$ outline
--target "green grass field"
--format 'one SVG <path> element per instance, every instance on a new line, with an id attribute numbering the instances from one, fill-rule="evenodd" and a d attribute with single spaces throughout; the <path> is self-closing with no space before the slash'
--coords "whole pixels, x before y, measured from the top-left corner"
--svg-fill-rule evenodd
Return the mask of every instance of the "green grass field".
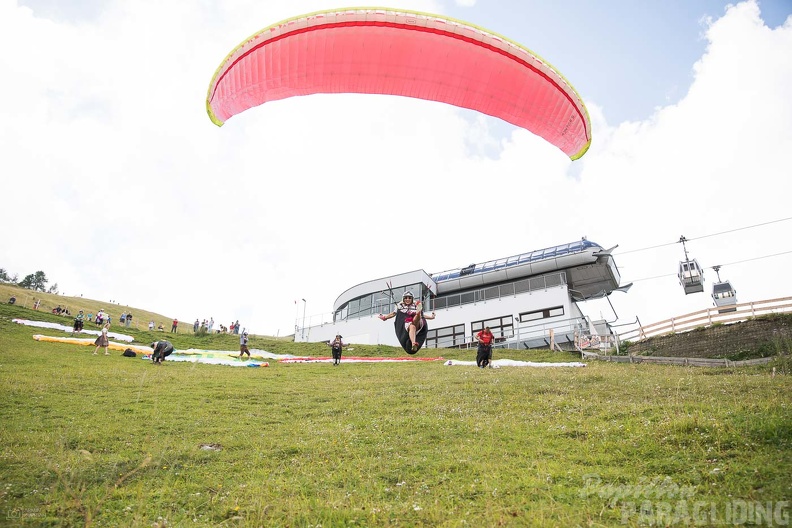
<path id="1" fill-rule="evenodd" d="M 0 318 L 0 526 L 323 526 L 623 526 L 729 524 L 789 525 L 792 490 L 792 384 L 787 357 L 761 368 L 708 369 L 592 362 L 584 368 L 543 369 L 529 368 L 479 369 L 433 362 L 393 364 L 280 364 L 271 360 L 268 368 L 241 368 L 170 362 L 158 367 L 138 358 L 92 356 L 93 347 L 35 342 L 32 334 L 65 335 L 10 323 L 13 316 L 63 322 L 62 318 L 2 304 Z M 168 335 L 178 348 L 238 349 L 236 336 Z M 255 336 L 250 346 L 278 353 L 328 355 L 326 345 L 298 344 Z M 578 356 L 549 352 L 507 351 L 495 356 L 538 361 L 578 361 Z M 400 348 L 355 346 L 354 355 L 403 356 Z M 475 351 L 422 350 L 419 355 L 473 360 Z M 129 331 L 141 344 L 163 334 Z"/>

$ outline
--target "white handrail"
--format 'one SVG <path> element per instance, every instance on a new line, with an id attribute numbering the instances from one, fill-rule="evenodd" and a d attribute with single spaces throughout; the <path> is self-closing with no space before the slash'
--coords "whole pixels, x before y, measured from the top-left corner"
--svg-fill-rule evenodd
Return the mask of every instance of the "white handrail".
<path id="1" fill-rule="evenodd" d="M 660 335 L 685 332 L 698 328 L 711 326 L 715 324 L 728 324 L 747 320 L 751 318 L 774 313 L 792 313 L 792 296 L 774 299 L 736 304 L 733 311 L 725 313 L 719 313 L 719 307 L 713 307 L 647 325 L 640 325 L 636 328 L 620 333 L 618 338 L 622 341 L 628 340 L 636 342 Z"/>

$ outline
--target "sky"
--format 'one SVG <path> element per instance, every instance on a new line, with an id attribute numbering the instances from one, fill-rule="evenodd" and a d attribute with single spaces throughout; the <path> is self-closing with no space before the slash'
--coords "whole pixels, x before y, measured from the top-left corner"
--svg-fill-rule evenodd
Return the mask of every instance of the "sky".
<path id="1" fill-rule="evenodd" d="M 493 118 L 444 104 L 397 97 L 346 94 L 298 97 L 254 107 L 217 128 L 206 115 L 205 98 L 210 79 L 228 52 L 250 35 L 280 20 L 318 10 L 347 7 L 345 3 L 316 0 L 179 0 L 165 3 L 151 0 L 0 0 L 0 104 L 2 175 L 0 267 L 21 277 L 42 269 L 61 292 L 150 310 L 188 322 L 211 318 L 225 326 L 235 320 L 255 334 L 290 335 L 296 322 L 316 323 L 328 318 L 336 298 L 355 284 L 417 269 L 432 273 L 587 238 L 613 251 L 628 291 L 611 295 L 612 306 L 601 300 L 582 303 L 583 313 L 619 324 L 650 323 L 711 307 L 712 265 L 736 287 L 739 303 L 792 296 L 787 272 L 792 264 L 789 154 L 792 150 L 792 6 L 788 0 L 635 2 L 435 0 L 378 1 L 375 5 L 436 13 L 466 21 L 513 39 L 547 60 L 568 79 L 584 99 L 594 127 L 590 152 L 574 163 L 542 138 Z M 684 249 L 677 241 L 684 234 L 689 254 L 705 268 L 705 292 L 685 296 L 675 274 Z M 406 213 L 418 220 L 427 236 L 413 238 L 400 220 Z"/>

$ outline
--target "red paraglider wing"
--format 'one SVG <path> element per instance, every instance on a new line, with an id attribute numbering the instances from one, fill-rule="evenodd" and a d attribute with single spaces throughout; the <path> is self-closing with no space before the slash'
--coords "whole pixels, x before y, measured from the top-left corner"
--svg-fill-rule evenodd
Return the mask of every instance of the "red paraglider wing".
<path id="1" fill-rule="evenodd" d="M 226 57 L 211 81 L 207 97 L 207 110 L 212 121 L 219 126 L 232 116 L 266 102 L 297 96 L 321 93 L 356 93 L 397 95 L 441 102 L 482 112 L 528 130 L 552 143 L 573 159 L 581 157 L 591 144 L 590 121 L 584 104 L 574 88 L 550 65 L 528 50 L 509 40 L 466 23 L 434 15 L 413 12 L 363 8 L 315 13 L 287 20 L 267 28 L 246 40 Z"/>

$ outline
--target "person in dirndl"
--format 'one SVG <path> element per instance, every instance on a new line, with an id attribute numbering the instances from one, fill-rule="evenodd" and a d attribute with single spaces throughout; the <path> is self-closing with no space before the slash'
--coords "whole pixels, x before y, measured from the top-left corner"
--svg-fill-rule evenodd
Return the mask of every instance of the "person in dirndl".
<path id="1" fill-rule="evenodd" d="M 102 328 L 100 334 L 95 341 L 96 348 L 93 355 L 97 355 L 99 348 L 104 347 L 105 351 L 105 355 L 110 355 L 108 351 L 109 342 L 108 335 L 108 330 L 110 326 L 110 323 L 105 323 Z"/>

